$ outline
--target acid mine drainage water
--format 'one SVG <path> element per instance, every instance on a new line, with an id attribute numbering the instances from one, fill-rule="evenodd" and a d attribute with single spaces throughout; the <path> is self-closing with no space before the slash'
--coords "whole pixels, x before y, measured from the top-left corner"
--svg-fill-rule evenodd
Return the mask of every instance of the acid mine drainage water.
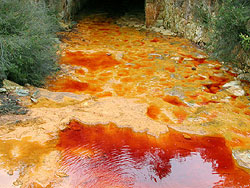
<path id="1" fill-rule="evenodd" d="M 118 26 L 113 19 L 101 13 L 82 17 L 78 22 L 77 27 L 70 32 L 60 33 L 63 37 L 63 54 L 59 62 L 63 70 L 54 78 L 48 79 L 47 90 L 40 90 L 41 96 L 36 104 L 30 106 L 30 116 L 34 118 L 31 122 L 21 123 L 12 127 L 0 141 L 0 166 L 7 171 L 17 187 L 84 188 L 165 188 L 250 187 L 250 175 L 248 171 L 237 164 L 232 155 L 232 150 L 239 149 L 246 150 L 250 148 L 250 130 L 249 126 L 250 116 L 248 93 L 244 96 L 236 96 L 223 86 L 234 80 L 234 74 L 230 70 L 225 70 L 218 61 L 208 60 L 203 52 L 192 45 L 190 41 L 181 38 L 170 36 L 165 36 L 142 29 Z M 9 177 L 0 175 L 0 186 L 3 179 Z M 13 187 L 6 182 L 3 187 Z M 88 96 L 83 100 L 77 99 L 83 96 Z M 245 91 L 249 91 L 249 87 L 245 86 Z"/>

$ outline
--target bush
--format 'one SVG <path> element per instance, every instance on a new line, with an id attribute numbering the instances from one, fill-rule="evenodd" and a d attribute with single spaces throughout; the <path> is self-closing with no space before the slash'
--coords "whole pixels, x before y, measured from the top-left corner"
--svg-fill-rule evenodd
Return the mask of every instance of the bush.
<path id="1" fill-rule="evenodd" d="M 239 1 L 231 0 L 221 0 L 218 4 L 213 7 L 214 9 L 212 13 L 207 9 L 205 5 L 200 5 L 196 12 L 196 16 L 203 25 L 208 32 L 209 33 L 210 41 L 206 46 L 209 52 L 211 52 L 212 56 L 216 58 L 221 61 L 229 62 L 233 62 L 233 66 L 234 65 L 242 69 L 249 69 L 249 65 L 246 64 L 246 60 L 250 58 L 250 41 L 249 37 L 250 35 L 250 31 L 247 26 L 250 21 L 250 0 L 237 0 Z"/>
<path id="2" fill-rule="evenodd" d="M 58 69 L 56 63 L 57 58 L 56 51 L 58 50 L 57 45 L 57 40 L 55 32 L 60 28 L 56 17 L 44 4 L 25 0 L 0 0 L 0 84 L 3 79 L 8 79 L 13 81 L 22 85 L 26 83 L 29 83 L 33 85 L 38 86 L 44 83 L 44 78 Z"/>

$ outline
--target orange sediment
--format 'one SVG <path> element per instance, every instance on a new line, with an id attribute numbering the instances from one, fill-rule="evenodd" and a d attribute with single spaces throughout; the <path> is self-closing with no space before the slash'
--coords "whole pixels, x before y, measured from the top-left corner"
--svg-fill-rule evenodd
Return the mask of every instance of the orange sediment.
<path id="1" fill-rule="evenodd" d="M 84 94 L 90 94 L 98 98 L 109 97 L 135 98 L 139 103 L 147 103 L 143 112 L 147 118 L 161 123 L 165 126 L 171 127 L 183 131 L 206 135 L 213 135 L 220 134 L 225 137 L 227 141 L 220 137 L 206 137 L 192 136 L 191 140 L 183 138 L 181 134 L 173 131 L 166 136 L 163 143 L 145 135 L 137 134 L 125 129 L 120 130 L 109 124 L 106 129 L 102 124 L 94 128 L 87 125 L 82 125 L 73 121 L 66 130 L 61 133 L 61 142 L 58 146 L 63 152 L 67 146 L 75 152 L 69 154 L 83 165 L 86 157 L 81 154 L 84 149 L 78 151 L 76 144 L 73 149 L 74 142 L 66 146 L 63 139 L 71 139 L 66 135 L 71 134 L 81 135 L 82 140 L 75 138 L 80 148 L 83 143 L 88 147 L 88 142 L 99 145 L 102 141 L 98 137 L 103 140 L 103 151 L 101 148 L 102 158 L 95 158 L 97 151 L 90 147 L 86 148 L 91 169 L 97 160 L 104 161 L 103 170 L 96 167 L 97 171 L 89 172 L 95 177 L 115 177 L 113 182 L 119 182 L 116 187 L 149 187 L 153 184 L 142 183 L 134 184 L 136 180 L 130 177 L 123 179 L 115 170 L 119 170 L 120 166 L 111 172 L 106 165 L 107 159 L 115 162 L 121 156 L 110 156 L 111 147 L 119 148 L 128 147 L 132 153 L 138 151 L 138 158 L 132 158 L 136 160 L 144 159 L 147 152 L 151 155 L 151 148 L 154 152 L 157 147 L 163 157 L 156 156 L 162 163 L 155 163 L 152 167 L 155 173 L 151 178 L 157 182 L 161 182 L 171 170 L 170 159 L 175 159 L 174 155 L 183 156 L 183 160 L 193 156 L 191 152 L 198 152 L 197 156 L 201 156 L 202 165 L 213 161 L 209 178 L 205 181 L 209 181 L 218 174 L 217 180 L 207 186 L 201 184 L 196 187 L 216 187 L 245 185 L 249 186 L 246 180 L 249 176 L 235 165 L 231 155 L 231 149 L 225 146 L 250 149 L 250 139 L 248 134 L 250 130 L 248 125 L 250 120 L 249 101 L 246 96 L 238 97 L 223 88 L 224 84 L 234 79 L 235 74 L 230 71 L 222 70 L 223 65 L 216 61 L 208 60 L 202 51 L 197 49 L 187 40 L 175 37 L 162 37 L 161 35 L 148 32 L 140 31 L 125 27 L 117 27 L 110 19 L 97 18 L 94 22 L 92 18 L 86 17 L 78 23 L 78 34 L 68 33 L 69 40 L 64 39 L 68 46 L 60 62 L 68 70 L 72 70 L 69 75 L 60 77 L 50 82 L 50 91 L 65 91 Z M 159 183 L 159 187 L 184 187 L 176 182 L 168 186 L 165 181 L 166 185 Z M 73 182 L 78 182 L 80 187 L 84 184 L 76 178 Z M 105 180 L 101 178 L 100 184 L 95 185 L 102 187 Z M 215 148 L 220 151 L 225 149 L 225 153 L 216 153 Z M 74 168 L 65 158 L 68 168 Z M 249 95 L 249 86 L 246 86 L 246 95 Z M 185 148 L 179 154 L 176 148 Z M 74 134 L 71 125 L 78 129 Z M 235 133 L 231 128 L 240 129 Z M 82 177 L 81 173 L 86 173 L 80 170 L 78 175 Z M 84 41 L 78 37 L 84 37 Z M 161 164 L 167 164 L 161 168 Z M 131 182 L 129 185 L 123 182 Z M 108 187 L 114 186 L 108 183 Z M 134 142 L 124 141 L 126 139 Z M 238 173 L 242 175 L 242 179 Z"/>

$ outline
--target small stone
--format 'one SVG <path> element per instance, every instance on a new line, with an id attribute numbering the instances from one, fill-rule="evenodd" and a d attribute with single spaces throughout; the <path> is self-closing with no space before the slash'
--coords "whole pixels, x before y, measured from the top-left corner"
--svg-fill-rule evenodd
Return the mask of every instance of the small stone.
<path id="1" fill-rule="evenodd" d="M 124 55 L 123 54 L 122 52 L 116 54 L 116 59 L 118 60 L 122 60 Z"/>
<path id="2" fill-rule="evenodd" d="M 176 61 L 180 60 L 180 57 L 171 57 L 172 60 L 178 60 Z"/>
<path id="3" fill-rule="evenodd" d="M 149 56 L 157 56 L 154 58 L 162 60 L 165 58 L 160 54 L 154 53 L 150 53 Z"/>
<path id="4" fill-rule="evenodd" d="M 208 58 L 204 55 L 198 54 L 196 58 L 201 59 L 205 59 Z"/>
<path id="5" fill-rule="evenodd" d="M 84 106 L 88 106 L 90 104 L 88 102 L 84 102 L 83 105 Z"/>
<path id="6" fill-rule="evenodd" d="M 215 95 L 214 94 L 211 98 L 211 99 L 216 100 L 219 98 Z"/>
<path id="7" fill-rule="evenodd" d="M 192 58 L 185 58 L 182 60 L 187 61 L 192 61 L 194 59 Z"/>
<path id="8" fill-rule="evenodd" d="M 0 93 L 6 93 L 8 91 L 4 88 L 0 88 Z"/>
<path id="9" fill-rule="evenodd" d="M 13 170 L 9 170 L 7 173 L 9 176 L 10 174 L 10 176 L 14 174 Z"/>
<path id="10" fill-rule="evenodd" d="M 36 103 L 34 104 L 38 103 L 38 100 L 32 97 L 31 98 L 32 103 Z"/>
<path id="11" fill-rule="evenodd" d="M 176 34 L 168 30 L 163 30 L 162 29 L 161 34 L 168 36 L 175 36 Z"/>
<path id="12" fill-rule="evenodd" d="M 225 71 L 229 71 L 229 68 L 225 66 L 222 66 L 220 69 L 220 70 Z"/>
<path id="13" fill-rule="evenodd" d="M 183 137 L 188 140 L 191 140 L 191 136 L 187 134 L 183 134 Z"/>
<path id="14" fill-rule="evenodd" d="M 17 181 L 13 182 L 13 185 L 16 186 L 21 186 L 23 183 L 19 180 L 15 180 Z"/>
<path id="15" fill-rule="evenodd" d="M 68 177 L 69 175 L 64 172 L 58 172 L 55 174 L 59 177 Z"/>
<path id="16" fill-rule="evenodd" d="M 196 70 L 196 67 L 192 67 L 192 70 Z"/>
<path id="17" fill-rule="evenodd" d="M 111 56 L 113 54 L 109 53 L 106 53 L 107 56 Z"/>

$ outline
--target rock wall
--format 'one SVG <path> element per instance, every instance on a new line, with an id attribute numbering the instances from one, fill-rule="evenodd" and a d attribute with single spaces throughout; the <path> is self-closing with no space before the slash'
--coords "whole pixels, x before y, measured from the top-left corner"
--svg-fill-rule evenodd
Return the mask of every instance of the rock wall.
<path id="1" fill-rule="evenodd" d="M 153 26 L 158 27 L 164 26 L 166 28 L 179 35 L 189 39 L 197 43 L 207 42 L 207 38 L 205 29 L 197 22 L 195 20 L 195 9 L 197 5 L 201 3 L 205 3 L 212 12 L 215 2 L 218 0 L 145 0 L 145 8 L 146 24 L 149 28 Z M 72 18 L 88 1 L 86 0 L 41 0 L 54 7 L 58 10 L 61 17 L 66 21 Z"/>
<path id="2" fill-rule="evenodd" d="M 203 42 L 207 42 L 207 38 L 206 33 L 207 33 L 201 25 L 201 24 L 195 21 L 195 10 L 199 4 L 204 3 L 206 4 L 209 10 L 213 11 L 215 4 L 216 0 L 146 0 L 146 18 L 148 26 L 156 26 L 158 27 L 163 26 L 167 29 L 169 29 L 173 32 L 177 33 L 179 35 L 189 39 L 197 43 Z M 154 16 L 147 15 L 147 9 L 150 9 L 150 7 L 154 7 L 155 13 L 154 11 Z"/>
<path id="3" fill-rule="evenodd" d="M 85 3 L 86 5 L 87 0 L 41 0 L 44 2 L 49 6 L 53 7 L 54 8 L 58 11 L 60 16 L 66 21 L 70 20 L 79 10 L 81 10 L 84 5 Z"/>

